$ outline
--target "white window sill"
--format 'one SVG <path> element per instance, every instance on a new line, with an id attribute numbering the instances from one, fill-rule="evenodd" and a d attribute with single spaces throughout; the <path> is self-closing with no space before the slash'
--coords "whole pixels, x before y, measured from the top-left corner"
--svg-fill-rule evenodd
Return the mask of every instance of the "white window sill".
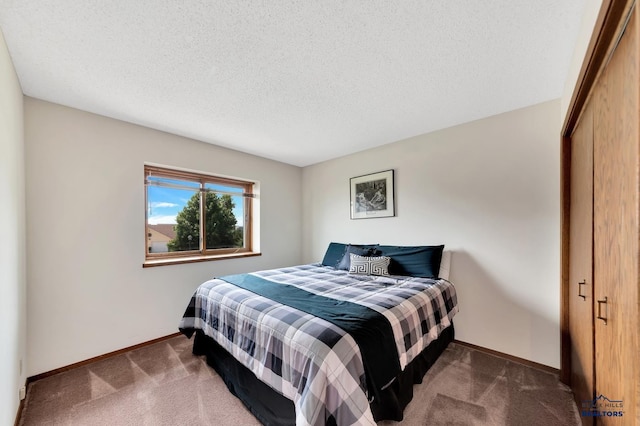
<path id="1" fill-rule="evenodd" d="M 241 253 L 237 253 L 214 255 L 182 257 L 169 257 L 153 259 L 148 259 L 142 264 L 143 268 L 170 265 L 191 263 L 211 261 L 257 256 L 261 256 L 261 252 L 243 252 Z"/>

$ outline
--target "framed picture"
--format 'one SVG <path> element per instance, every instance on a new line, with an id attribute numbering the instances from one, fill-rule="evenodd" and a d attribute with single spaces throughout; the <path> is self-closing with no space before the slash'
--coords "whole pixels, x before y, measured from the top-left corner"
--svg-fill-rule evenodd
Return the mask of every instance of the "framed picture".
<path id="1" fill-rule="evenodd" d="M 394 183 L 394 170 L 388 170 L 380 172 L 356 177 L 350 179 L 351 219 L 356 219 L 386 217 L 395 216 Z"/>

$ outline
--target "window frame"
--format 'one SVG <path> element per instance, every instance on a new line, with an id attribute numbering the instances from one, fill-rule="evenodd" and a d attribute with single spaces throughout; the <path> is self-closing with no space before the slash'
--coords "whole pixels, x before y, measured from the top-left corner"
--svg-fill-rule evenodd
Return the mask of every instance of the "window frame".
<path id="1" fill-rule="evenodd" d="M 145 260 L 142 267 L 207 261 L 241 257 L 257 256 L 261 253 L 253 251 L 254 244 L 253 231 L 254 226 L 253 221 L 256 216 L 254 212 L 256 195 L 255 190 L 257 183 L 253 181 L 192 171 L 177 169 L 163 166 L 144 164 L 145 224 Z M 199 192 L 200 219 L 199 228 L 198 249 L 185 251 L 153 253 L 149 252 L 149 199 L 148 189 L 150 185 L 148 180 L 149 176 L 199 183 L 198 189 L 194 188 L 194 192 Z M 231 186 L 242 189 L 244 223 L 242 224 L 244 237 L 243 247 L 216 249 L 206 249 L 206 224 L 205 197 L 208 192 L 225 193 L 221 191 L 213 191 L 206 188 L 207 184 Z"/>

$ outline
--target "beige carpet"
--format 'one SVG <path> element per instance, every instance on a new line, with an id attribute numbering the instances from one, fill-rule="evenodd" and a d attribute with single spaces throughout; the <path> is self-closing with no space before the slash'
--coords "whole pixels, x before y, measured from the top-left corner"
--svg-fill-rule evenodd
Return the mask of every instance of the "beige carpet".
<path id="1" fill-rule="evenodd" d="M 151 426 L 202 425 L 259 425 L 258 421 L 247 411 L 239 400 L 229 393 L 219 376 L 199 357 L 191 355 L 192 341 L 180 336 L 34 382 L 29 387 L 20 425 L 147 425 Z M 425 377 L 423 384 L 414 387 L 415 397 L 406 410 L 404 422 L 381 422 L 380 425 L 547 425 L 580 425 L 578 413 L 568 388 L 560 383 L 555 375 L 489 355 L 460 345 L 451 344 Z"/>

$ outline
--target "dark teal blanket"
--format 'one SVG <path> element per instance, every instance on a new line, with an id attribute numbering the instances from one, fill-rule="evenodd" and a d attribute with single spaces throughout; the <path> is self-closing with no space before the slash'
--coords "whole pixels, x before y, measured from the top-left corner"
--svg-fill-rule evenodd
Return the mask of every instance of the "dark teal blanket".
<path id="1" fill-rule="evenodd" d="M 315 294 L 291 285 L 275 283 L 254 275 L 246 274 L 239 274 L 220 277 L 220 279 L 282 304 L 290 306 L 307 313 L 314 315 L 334 324 L 349 333 L 359 346 L 362 356 L 369 389 L 374 391 L 382 389 L 392 382 L 400 372 L 400 366 L 393 331 L 390 323 L 383 315 L 368 307 L 345 301 L 338 300 Z"/>

